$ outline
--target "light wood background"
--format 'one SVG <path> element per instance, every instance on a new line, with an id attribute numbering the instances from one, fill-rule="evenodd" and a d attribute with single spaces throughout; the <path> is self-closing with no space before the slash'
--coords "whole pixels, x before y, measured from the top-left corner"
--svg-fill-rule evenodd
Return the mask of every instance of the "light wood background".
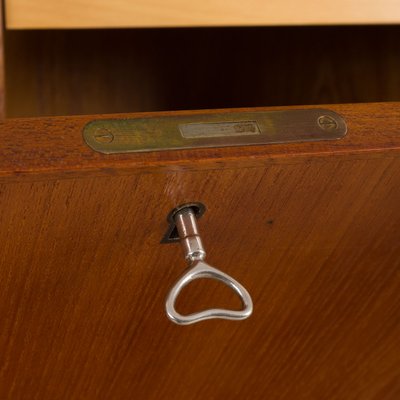
<path id="1" fill-rule="evenodd" d="M 6 19 L 8 28 L 76 28 L 99 27 L 152 27 L 197 26 L 288 25 L 328 24 L 387 24 L 400 23 L 400 2 L 396 0 L 286 0 L 198 0 L 194 1 L 188 0 L 59 0 L 6 0 Z"/>

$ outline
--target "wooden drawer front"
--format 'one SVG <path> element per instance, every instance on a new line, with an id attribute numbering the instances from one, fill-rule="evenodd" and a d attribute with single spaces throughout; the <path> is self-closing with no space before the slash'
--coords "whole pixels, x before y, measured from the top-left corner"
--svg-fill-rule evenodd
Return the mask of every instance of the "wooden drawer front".
<path id="1" fill-rule="evenodd" d="M 94 152 L 82 141 L 82 129 L 88 121 L 110 116 L 95 116 L 5 120 L 0 126 L 0 288 L 0 399 L 90 399 L 121 400 L 132 399 L 262 399 L 303 400 L 362 399 L 397 400 L 399 391 L 400 345 L 400 241 L 400 165 L 399 104 L 331 106 L 347 120 L 349 134 L 341 140 L 289 144 L 106 155 Z M 254 315 L 243 321 L 210 320 L 189 326 L 174 325 L 165 315 L 165 295 L 186 268 L 179 245 L 159 243 L 167 228 L 166 216 L 176 205 L 194 201 L 202 202 L 208 209 L 198 222 L 208 253 L 207 261 L 238 279 L 251 293 L 254 303 Z M 229 307 L 235 304 L 230 291 L 208 280 L 186 287 L 177 306 L 184 313 L 215 306 Z"/>
<path id="2" fill-rule="evenodd" d="M 384 24 L 400 22 L 400 2 L 396 0 L 305 0 L 294 2 L 290 0 L 230 0 L 206 0 L 202 1 L 174 0 L 118 0 L 114 1 L 104 0 L 36 0 L 6 0 L 6 23 L 8 28 L 74 28 L 97 27 L 145 27 L 200 26 L 281 25 L 336 24 Z"/>

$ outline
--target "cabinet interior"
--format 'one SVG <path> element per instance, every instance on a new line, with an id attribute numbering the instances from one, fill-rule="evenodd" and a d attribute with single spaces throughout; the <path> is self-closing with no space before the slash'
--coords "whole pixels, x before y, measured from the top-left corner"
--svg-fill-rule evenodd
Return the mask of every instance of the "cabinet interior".
<path id="1" fill-rule="evenodd" d="M 361 102 L 400 101 L 400 26 L 344 26 L 340 27 L 273 27 L 239 28 L 142 29 L 62 30 L 5 30 L 6 117 L 108 113 L 169 110 L 292 105 Z"/>

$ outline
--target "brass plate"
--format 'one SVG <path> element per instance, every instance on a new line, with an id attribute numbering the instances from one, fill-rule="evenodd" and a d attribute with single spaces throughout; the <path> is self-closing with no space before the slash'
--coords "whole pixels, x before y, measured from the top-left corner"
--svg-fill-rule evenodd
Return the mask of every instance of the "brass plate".
<path id="1" fill-rule="evenodd" d="M 340 115 L 332 111 L 323 109 L 311 109 L 307 110 L 263 111 L 209 114 L 201 114 L 177 116 L 119 119 L 106 119 L 90 121 L 84 128 L 83 137 L 87 144 L 94 150 L 105 154 L 136 152 L 142 152 L 213 147 L 237 146 L 297 142 L 315 141 L 340 139 L 347 133 L 347 127 L 345 121 Z"/>

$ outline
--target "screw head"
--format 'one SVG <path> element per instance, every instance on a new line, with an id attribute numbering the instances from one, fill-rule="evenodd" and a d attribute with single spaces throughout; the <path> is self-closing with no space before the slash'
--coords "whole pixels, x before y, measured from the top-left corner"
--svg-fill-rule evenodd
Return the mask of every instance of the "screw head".
<path id="1" fill-rule="evenodd" d="M 336 121 L 331 117 L 329 116 L 323 115 L 318 118 L 318 124 L 321 129 L 328 131 L 332 131 L 336 129 L 337 129 L 338 125 Z"/>
<path id="2" fill-rule="evenodd" d="M 114 140 L 114 136 L 108 129 L 102 128 L 97 130 L 95 135 L 94 136 L 95 140 L 100 143 L 110 143 Z"/>

